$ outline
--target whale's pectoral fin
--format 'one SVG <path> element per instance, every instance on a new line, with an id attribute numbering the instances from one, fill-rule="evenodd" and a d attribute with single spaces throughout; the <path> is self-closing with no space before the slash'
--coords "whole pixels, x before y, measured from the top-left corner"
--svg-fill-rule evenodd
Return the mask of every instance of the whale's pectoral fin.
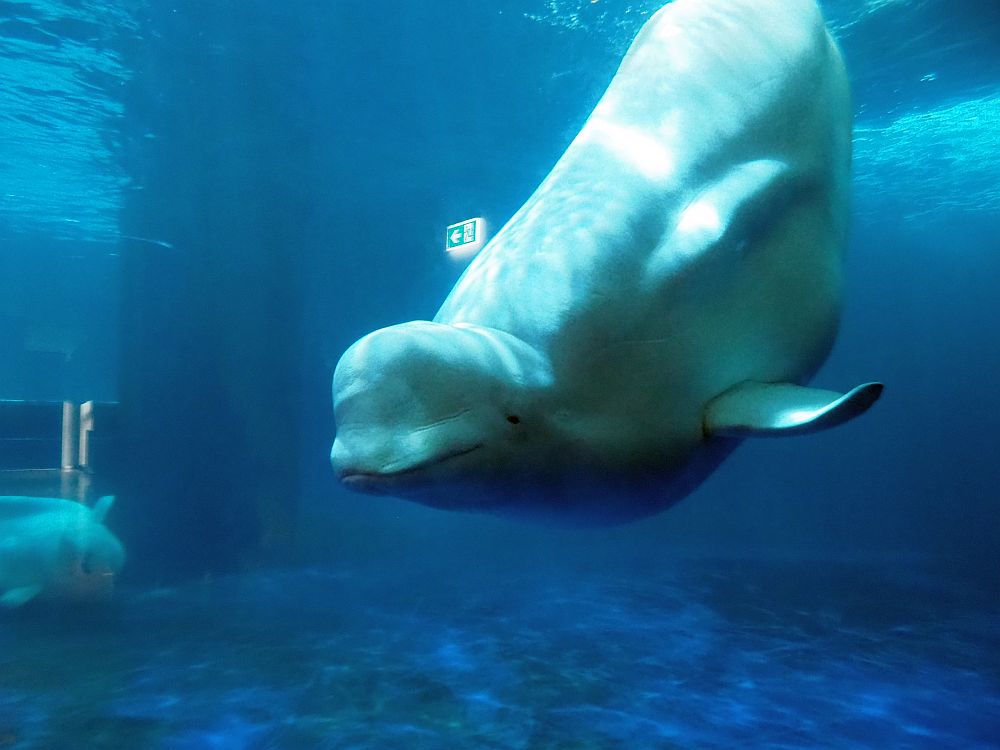
<path id="1" fill-rule="evenodd" d="M 4 593 L 0 598 L 0 605 L 10 608 L 21 606 L 36 596 L 41 590 L 41 586 L 25 586 L 11 589 Z"/>
<path id="2" fill-rule="evenodd" d="M 702 427 L 707 436 L 745 437 L 760 436 L 781 436 L 811 433 L 839 425 L 865 412 L 881 395 L 884 386 L 880 383 L 868 383 L 857 386 L 846 394 L 784 383 L 771 384 L 748 381 L 731 388 L 714 399 L 706 406 Z"/>

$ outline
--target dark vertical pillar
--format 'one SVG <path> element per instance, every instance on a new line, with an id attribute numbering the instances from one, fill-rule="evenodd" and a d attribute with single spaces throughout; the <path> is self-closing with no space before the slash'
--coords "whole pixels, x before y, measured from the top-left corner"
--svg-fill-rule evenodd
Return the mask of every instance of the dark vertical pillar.
<path id="1" fill-rule="evenodd" d="M 302 210 L 297 175 L 289 172 L 280 101 L 281 56 L 266 47 L 272 29 L 256 20 L 257 30 L 240 27 L 239 16 L 255 19 L 254 13 L 232 15 L 221 5 L 190 2 L 152 8 L 146 40 L 129 63 L 136 73 L 126 100 L 126 145 L 129 172 L 136 177 L 122 216 L 122 233 L 135 238 L 122 244 L 123 326 L 121 413 L 126 460 L 117 526 L 128 543 L 132 575 L 162 580 L 254 565 L 288 543 L 297 494 L 297 432 L 293 409 L 299 348 L 297 291 L 296 212 Z"/>

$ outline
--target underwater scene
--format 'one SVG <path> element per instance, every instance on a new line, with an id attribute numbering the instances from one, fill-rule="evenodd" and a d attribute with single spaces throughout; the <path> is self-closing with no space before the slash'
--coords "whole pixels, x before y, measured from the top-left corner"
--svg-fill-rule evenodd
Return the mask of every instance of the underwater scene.
<path id="1" fill-rule="evenodd" d="M 0 0 L 0 750 L 127 749 L 173 750 L 358 749 L 1000 748 L 1000 396 L 1000 3 L 988 0 L 554 0 L 369 4 L 358 0 Z"/>

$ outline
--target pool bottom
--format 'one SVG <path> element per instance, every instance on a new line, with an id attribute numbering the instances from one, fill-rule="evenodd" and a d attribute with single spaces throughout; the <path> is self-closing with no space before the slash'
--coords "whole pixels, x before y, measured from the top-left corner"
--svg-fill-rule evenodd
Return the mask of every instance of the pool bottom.
<path id="1" fill-rule="evenodd" d="M 550 572 L 531 578 L 471 572 L 429 581 L 416 572 L 311 568 L 212 580 L 170 589 L 122 591 L 116 604 L 106 609 L 68 610 L 42 605 L 0 614 L 0 748 L 413 748 L 872 748 L 1000 748 L 1000 607 L 983 592 L 957 593 L 945 582 L 911 570 L 874 566 L 789 563 L 674 562 L 655 572 L 577 575 Z"/>

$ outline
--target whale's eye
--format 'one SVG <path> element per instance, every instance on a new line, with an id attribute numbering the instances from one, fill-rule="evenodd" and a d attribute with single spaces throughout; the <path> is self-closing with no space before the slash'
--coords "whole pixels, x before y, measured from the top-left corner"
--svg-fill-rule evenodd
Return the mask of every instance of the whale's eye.
<path id="1" fill-rule="evenodd" d="M 511 424 L 515 425 L 520 423 L 520 418 L 516 415 L 508 415 L 506 419 Z"/>

